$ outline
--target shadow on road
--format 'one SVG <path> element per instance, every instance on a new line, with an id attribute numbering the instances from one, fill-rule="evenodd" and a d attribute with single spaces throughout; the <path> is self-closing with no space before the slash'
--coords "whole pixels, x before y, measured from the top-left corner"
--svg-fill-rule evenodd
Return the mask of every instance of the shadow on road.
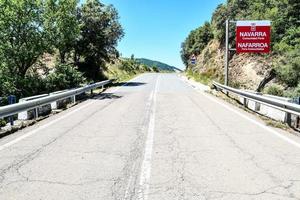
<path id="1" fill-rule="evenodd" d="M 100 100 L 107 99 L 118 99 L 122 97 L 123 96 L 112 94 L 114 93 L 103 93 L 98 95 L 96 95 L 98 96 L 93 99 L 102 99 Z"/>
<path id="2" fill-rule="evenodd" d="M 117 82 L 119 83 L 115 83 L 111 84 L 111 86 L 115 86 L 115 87 L 119 86 L 134 87 L 145 85 L 147 83 L 139 82 Z"/>

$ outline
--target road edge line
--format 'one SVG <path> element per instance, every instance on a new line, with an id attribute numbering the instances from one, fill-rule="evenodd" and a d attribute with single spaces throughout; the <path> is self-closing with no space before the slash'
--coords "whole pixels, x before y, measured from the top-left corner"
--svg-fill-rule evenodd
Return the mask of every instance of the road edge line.
<path id="1" fill-rule="evenodd" d="M 281 139 L 284 140 L 289 143 L 300 149 L 300 143 L 299 143 L 284 135 L 278 132 L 262 123 L 255 120 L 241 112 L 240 111 L 230 107 L 231 106 L 227 105 L 226 104 L 215 99 L 207 94 L 203 93 L 203 97 L 204 96 L 210 100 L 213 101 L 218 104 L 222 106 L 228 110 L 251 122 L 269 132 Z"/>

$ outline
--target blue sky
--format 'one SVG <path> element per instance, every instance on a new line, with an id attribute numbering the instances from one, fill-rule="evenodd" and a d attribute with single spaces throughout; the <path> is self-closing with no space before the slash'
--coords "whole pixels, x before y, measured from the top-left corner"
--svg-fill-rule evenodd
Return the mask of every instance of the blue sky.
<path id="1" fill-rule="evenodd" d="M 166 63 L 183 69 L 184 67 L 180 57 L 180 46 L 191 30 L 195 29 L 201 25 L 206 21 L 210 21 L 211 16 L 215 8 L 221 3 L 225 2 L 225 0 L 102 0 L 101 2 L 108 4 L 113 4 L 119 12 L 121 23 L 125 31 L 125 36 L 119 44 L 118 49 L 121 53 L 123 57 L 128 57 L 132 54 L 134 54 L 136 58 L 147 58 L 164 62 Z"/>

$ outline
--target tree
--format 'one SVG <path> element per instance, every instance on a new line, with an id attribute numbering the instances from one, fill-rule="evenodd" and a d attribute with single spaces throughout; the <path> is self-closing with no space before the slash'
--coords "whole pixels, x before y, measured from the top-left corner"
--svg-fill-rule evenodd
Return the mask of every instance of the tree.
<path id="1" fill-rule="evenodd" d="M 195 30 L 191 31 L 191 32 L 182 45 L 181 56 L 183 61 L 186 66 L 188 65 L 188 61 L 191 55 L 199 55 L 205 47 L 213 37 L 213 33 L 212 32 L 210 23 L 206 22 L 205 23 L 205 24 Z"/>
<path id="2" fill-rule="evenodd" d="M 300 48 L 297 48 L 294 50 L 286 53 L 285 58 L 281 60 L 281 61 L 277 67 L 276 69 L 278 76 L 279 80 L 286 84 L 289 87 L 297 87 L 298 84 L 300 84 Z M 299 44 L 298 47 L 300 47 Z"/>
<path id="3" fill-rule="evenodd" d="M 51 38 L 50 39 L 54 47 L 58 49 L 61 63 L 66 63 L 66 55 L 70 53 L 75 47 L 76 41 L 78 39 L 80 31 L 78 22 L 77 17 L 77 8 L 78 0 L 47 0 L 45 7 L 44 17 L 45 19 L 44 23 L 46 29 L 50 34 Z"/>
<path id="4" fill-rule="evenodd" d="M 105 61 L 109 61 L 111 56 L 116 56 L 117 52 L 116 48 L 117 42 L 124 36 L 123 30 L 118 20 L 119 18 L 117 10 L 112 6 L 106 6 L 97 0 L 87 0 L 85 4 L 84 3 L 80 9 L 79 15 L 80 27 L 80 38 L 77 44 L 76 49 L 76 61 L 78 62 L 80 57 L 84 58 L 84 63 L 79 65 L 79 69 L 85 73 L 90 79 L 96 80 L 100 78 L 100 67 L 103 67 Z"/>
<path id="5" fill-rule="evenodd" d="M 47 33 L 43 27 L 43 21 L 42 17 L 43 9 L 43 4 L 42 0 L 0 0 L 0 55 L 1 61 L 7 68 L 10 74 L 11 74 L 15 77 L 19 77 L 24 78 L 27 71 L 49 47 L 47 39 Z"/>
<path id="6" fill-rule="evenodd" d="M 214 34 L 214 38 L 219 40 L 223 43 L 225 40 L 225 32 L 224 25 L 227 18 L 228 20 L 228 17 L 226 5 L 222 4 L 220 4 L 216 9 L 213 14 L 212 17 L 211 21 L 213 33 Z"/>
<path id="7" fill-rule="evenodd" d="M 134 54 L 132 54 L 130 59 L 134 61 L 135 59 L 135 58 Z"/>

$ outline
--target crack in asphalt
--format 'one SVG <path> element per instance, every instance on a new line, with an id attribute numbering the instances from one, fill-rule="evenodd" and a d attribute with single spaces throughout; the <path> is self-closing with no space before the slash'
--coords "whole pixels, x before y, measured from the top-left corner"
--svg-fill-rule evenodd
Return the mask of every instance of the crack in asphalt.
<path id="1" fill-rule="evenodd" d="M 143 114 L 139 119 L 140 119 L 135 127 L 136 131 L 135 130 L 136 137 L 132 145 L 132 147 L 126 161 L 122 171 L 122 175 L 111 188 L 111 194 L 114 199 L 119 200 L 130 200 L 135 199 L 138 193 L 138 181 L 141 168 L 141 165 L 144 148 L 145 143 L 145 139 L 149 120 L 152 102 L 147 99 Z M 119 123 L 124 125 L 124 122 Z M 136 105 L 130 104 L 134 107 Z M 128 109 L 132 111 L 132 108 Z"/>
<path id="2" fill-rule="evenodd" d="M 231 192 L 219 191 L 215 191 L 213 192 L 224 194 L 234 194 L 254 196 L 262 195 L 263 194 L 268 193 L 269 190 L 278 188 L 282 188 L 288 191 L 290 195 L 286 195 L 283 197 L 287 197 L 291 198 L 296 199 L 300 199 L 300 197 L 298 198 L 290 191 L 290 188 L 293 187 L 294 183 L 292 181 L 288 187 L 282 185 L 283 181 L 277 177 L 269 170 L 263 167 L 257 162 L 255 160 L 255 155 L 254 155 L 247 151 L 237 144 L 237 143 L 229 133 L 223 130 L 210 116 L 202 107 L 198 105 L 198 104 L 193 98 L 189 96 L 189 98 L 194 105 L 202 112 L 211 123 L 213 125 L 221 132 L 222 132 L 224 136 L 226 136 L 233 146 L 239 151 L 245 155 L 247 155 L 248 159 L 245 159 L 250 161 L 259 169 L 265 174 L 268 175 L 273 182 L 277 186 L 274 186 L 268 189 L 255 193 L 245 193 Z M 283 196 L 274 192 L 270 194 L 272 194 L 280 196 Z"/>
<path id="3" fill-rule="evenodd" d="M 14 170 L 18 172 L 20 168 L 24 166 L 32 161 L 38 157 L 47 147 L 51 145 L 64 136 L 71 132 L 79 126 L 81 126 L 84 122 L 88 121 L 88 120 L 99 112 L 103 111 L 106 108 L 112 104 L 115 100 L 111 100 L 111 101 L 99 109 L 98 109 L 87 116 L 82 120 L 81 120 L 74 126 L 68 129 L 64 132 L 55 138 L 49 141 L 48 143 L 41 145 L 41 147 L 25 155 L 24 155 L 22 159 L 14 162 L 4 169 L 3 168 L 0 172 L 0 183 L 4 183 L 3 182 L 5 179 L 5 174 L 9 171 Z M 0 189 L 4 187 L 3 185 L 0 185 Z M 27 177 L 26 180 L 30 181 Z"/>

